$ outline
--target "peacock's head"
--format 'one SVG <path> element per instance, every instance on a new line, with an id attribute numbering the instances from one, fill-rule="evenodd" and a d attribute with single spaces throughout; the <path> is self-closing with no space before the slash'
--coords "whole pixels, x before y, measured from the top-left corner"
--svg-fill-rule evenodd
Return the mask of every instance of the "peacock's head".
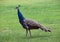
<path id="1" fill-rule="evenodd" d="M 16 9 L 20 9 L 18 8 L 22 5 L 19 5 L 16 7 Z"/>

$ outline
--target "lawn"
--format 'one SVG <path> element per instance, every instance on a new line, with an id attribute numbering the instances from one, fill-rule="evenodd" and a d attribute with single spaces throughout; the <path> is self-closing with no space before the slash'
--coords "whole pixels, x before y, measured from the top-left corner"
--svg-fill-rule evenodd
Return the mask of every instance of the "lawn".
<path id="1" fill-rule="evenodd" d="M 0 0 L 0 42 L 60 42 L 60 0 Z M 21 5 L 20 9 L 21 11 L 21 12 L 25 18 L 29 18 L 33 19 L 37 21 L 48 28 L 50 28 L 52 32 L 48 33 L 50 32 L 46 32 L 39 30 L 31 30 L 32 34 L 32 37 L 29 36 L 29 34 L 27 38 L 25 34 L 26 33 L 24 28 L 19 24 L 17 13 L 16 8 L 17 5 Z"/>

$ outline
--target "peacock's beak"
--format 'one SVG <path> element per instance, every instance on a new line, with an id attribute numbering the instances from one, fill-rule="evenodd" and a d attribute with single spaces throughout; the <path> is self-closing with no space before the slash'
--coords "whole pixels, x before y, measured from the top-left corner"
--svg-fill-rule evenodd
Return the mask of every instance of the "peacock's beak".
<path id="1" fill-rule="evenodd" d="M 19 5 L 15 8 L 17 9 L 22 6 L 20 5 Z"/>
<path id="2" fill-rule="evenodd" d="M 16 9 L 18 8 L 17 6 Z"/>

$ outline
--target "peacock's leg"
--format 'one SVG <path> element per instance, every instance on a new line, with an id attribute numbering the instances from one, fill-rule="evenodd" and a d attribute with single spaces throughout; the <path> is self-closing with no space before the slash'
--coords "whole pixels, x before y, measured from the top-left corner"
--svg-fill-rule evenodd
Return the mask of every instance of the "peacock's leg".
<path id="1" fill-rule="evenodd" d="M 28 31 L 26 28 L 26 36 L 27 38 Z"/>
<path id="2" fill-rule="evenodd" d="M 31 31 L 29 29 L 30 36 L 31 38 Z"/>

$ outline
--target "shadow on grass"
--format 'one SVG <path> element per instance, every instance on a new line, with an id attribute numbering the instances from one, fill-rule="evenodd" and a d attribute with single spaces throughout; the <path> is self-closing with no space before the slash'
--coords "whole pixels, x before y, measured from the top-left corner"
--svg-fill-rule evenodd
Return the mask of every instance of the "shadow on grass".
<path id="1" fill-rule="evenodd" d="M 47 38 L 51 37 L 51 35 L 47 35 L 43 36 L 44 35 L 40 36 L 33 36 L 29 37 L 31 36 L 27 37 L 20 37 L 23 39 L 29 39 L 40 38 Z"/>

